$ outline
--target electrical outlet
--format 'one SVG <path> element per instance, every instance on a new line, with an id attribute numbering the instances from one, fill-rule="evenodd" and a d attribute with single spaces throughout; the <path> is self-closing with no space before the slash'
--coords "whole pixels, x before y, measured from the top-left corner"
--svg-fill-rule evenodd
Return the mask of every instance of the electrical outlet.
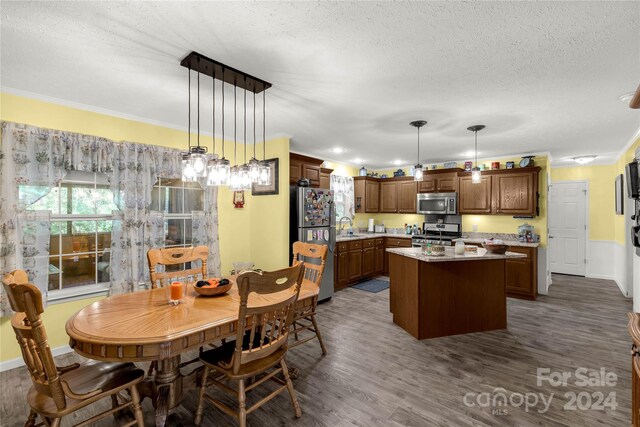
<path id="1" fill-rule="evenodd" d="M 472 230 L 473 232 L 477 232 L 478 228 L 478 226 L 475 222 L 473 225 L 472 223 Z"/>

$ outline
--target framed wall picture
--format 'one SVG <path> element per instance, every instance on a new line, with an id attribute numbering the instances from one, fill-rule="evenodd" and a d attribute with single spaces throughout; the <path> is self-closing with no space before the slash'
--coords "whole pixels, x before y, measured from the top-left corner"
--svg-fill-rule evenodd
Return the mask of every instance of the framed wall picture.
<path id="1" fill-rule="evenodd" d="M 254 183 L 252 185 L 251 194 L 254 196 L 267 195 L 275 195 L 279 194 L 279 158 L 266 159 L 271 169 L 271 181 L 270 185 L 261 185 Z"/>
<path id="2" fill-rule="evenodd" d="M 624 215 L 624 191 L 623 178 L 624 180 L 622 173 L 615 178 L 615 210 L 617 215 Z"/>

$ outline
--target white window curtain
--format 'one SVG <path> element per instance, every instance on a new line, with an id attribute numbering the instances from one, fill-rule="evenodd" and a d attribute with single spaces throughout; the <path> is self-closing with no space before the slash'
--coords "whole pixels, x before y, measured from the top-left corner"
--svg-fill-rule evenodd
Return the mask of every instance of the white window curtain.
<path id="1" fill-rule="evenodd" d="M 51 219 L 48 212 L 26 211 L 29 206 L 43 197 L 72 170 L 99 172 L 107 174 L 117 208 L 113 225 L 110 284 L 110 294 L 135 291 L 140 283 L 148 280 L 147 249 L 163 245 L 164 238 L 164 222 L 162 213 L 148 211 L 153 187 L 158 177 L 177 178 L 181 177 L 181 152 L 178 150 L 129 142 L 116 143 L 104 138 L 41 128 L 9 122 L 2 122 L 0 157 L 0 276 L 16 269 L 25 269 L 33 283 L 38 285 L 46 303 Z M 218 274 L 220 264 L 217 213 L 217 189 L 206 188 L 209 196 L 203 217 L 199 224 L 205 224 L 198 238 L 210 247 L 209 269 Z M 0 315 L 9 315 L 10 310 L 2 289 L 0 287 Z"/>
<path id="2" fill-rule="evenodd" d="M 355 215 L 354 200 L 354 182 L 353 177 L 332 175 L 330 177 L 330 187 L 334 194 L 334 201 L 336 209 L 336 214 L 337 220 L 345 216 L 353 220 Z"/>

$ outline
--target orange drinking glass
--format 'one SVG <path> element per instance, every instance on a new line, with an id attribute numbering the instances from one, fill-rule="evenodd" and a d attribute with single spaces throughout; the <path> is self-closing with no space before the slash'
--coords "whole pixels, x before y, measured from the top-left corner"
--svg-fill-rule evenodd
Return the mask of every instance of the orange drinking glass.
<path id="1" fill-rule="evenodd" d="M 180 282 L 171 282 L 171 290 L 170 288 L 171 294 L 171 300 L 174 301 L 178 301 L 182 298 L 183 284 Z"/>

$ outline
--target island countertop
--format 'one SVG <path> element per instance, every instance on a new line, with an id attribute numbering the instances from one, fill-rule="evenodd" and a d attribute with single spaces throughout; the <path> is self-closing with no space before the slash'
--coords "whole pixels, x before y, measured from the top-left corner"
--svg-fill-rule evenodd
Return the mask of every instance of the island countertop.
<path id="1" fill-rule="evenodd" d="M 463 261 L 475 261 L 520 258 L 526 258 L 526 254 L 511 252 L 507 252 L 504 254 L 492 254 L 485 249 L 479 247 L 476 254 L 466 253 L 462 255 L 456 255 L 454 251 L 454 247 L 445 247 L 445 256 L 430 256 L 422 253 L 421 248 L 390 248 L 386 249 L 387 252 L 415 259 L 426 262 L 440 262 Z"/>

